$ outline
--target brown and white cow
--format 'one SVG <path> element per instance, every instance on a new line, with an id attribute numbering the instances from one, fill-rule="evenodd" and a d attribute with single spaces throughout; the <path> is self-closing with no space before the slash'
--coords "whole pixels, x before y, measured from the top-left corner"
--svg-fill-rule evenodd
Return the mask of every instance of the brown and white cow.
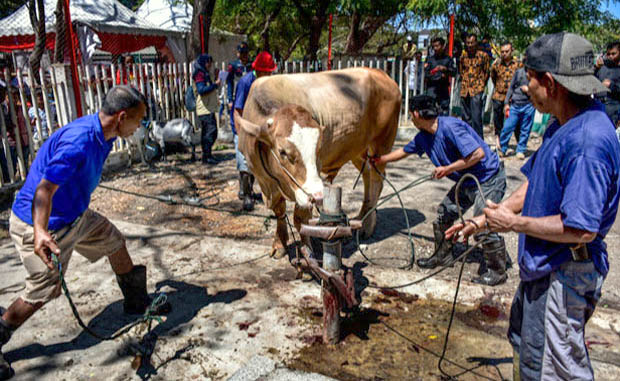
<path id="1" fill-rule="evenodd" d="M 244 153 L 250 169 L 259 183 L 267 206 L 273 210 L 278 219 L 276 236 L 272 252 L 278 256 L 285 254 L 288 237 L 285 220 L 286 200 L 295 202 L 294 222 L 298 231 L 302 222 L 306 222 L 312 215 L 312 201 L 322 197 L 323 183 L 320 174 L 326 174 L 326 181 L 331 183 L 342 166 L 350 161 L 360 170 L 367 156 L 380 155 L 390 152 L 396 135 L 401 102 L 401 93 L 396 83 L 383 71 L 369 68 L 355 68 L 342 70 L 305 74 L 278 75 L 259 78 L 252 85 L 242 115 L 235 112 L 235 122 L 239 136 L 239 149 Z M 363 216 L 367 211 L 376 205 L 383 186 L 382 177 L 369 166 L 365 166 L 363 175 L 364 185 L 364 199 L 359 216 Z M 373 233 L 376 223 L 376 213 L 372 213 L 365 221 L 362 234 L 367 237 Z M 384 174 L 385 165 L 376 167 Z"/>

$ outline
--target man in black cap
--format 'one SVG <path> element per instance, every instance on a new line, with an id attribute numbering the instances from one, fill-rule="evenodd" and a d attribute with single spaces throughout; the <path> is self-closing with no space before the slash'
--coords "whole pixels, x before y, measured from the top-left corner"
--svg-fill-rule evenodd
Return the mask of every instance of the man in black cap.
<path id="1" fill-rule="evenodd" d="M 529 79 L 528 92 L 534 107 L 543 113 L 550 113 L 557 119 L 546 130 L 541 147 L 520 170 L 528 178 L 512 195 L 500 204 L 488 201 L 483 215 L 473 219 L 478 226 L 489 226 L 493 232 L 520 232 L 518 258 L 521 282 L 513 300 L 508 337 L 514 348 L 514 380 L 593 380 L 594 376 L 584 339 L 585 325 L 594 312 L 609 265 L 604 239 L 615 221 L 620 197 L 620 146 L 612 124 L 600 102 L 590 96 L 608 90 L 594 75 L 594 55 L 590 42 L 575 34 L 563 32 L 540 37 L 528 47 L 524 64 Z M 467 236 L 477 231 L 473 223 L 455 225 L 446 232 L 447 236 Z"/>
<path id="2" fill-rule="evenodd" d="M 605 111 L 616 128 L 618 124 L 618 115 L 620 111 L 620 41 L 615 41 L 608 44 L 605 58 L 599 58 L 596 63 L 596 70 L 595 74 L 600 81 L 609 89 L 609 92 L 604 92 L 596 95 L 599 100 L 605 105 Z"/>
<path id="3" fill-rule="evenodd" d="M 469 125 L 457 118 L 438 116 L 437 105 L 432 97 L 424 95 L 412 98 L 410 105 L 411 118 L 415 126 L 421 130 L 412 141 L 402 148 L 385 155 L 371 159 L 376 165 L 399 160 L 411 154 L 426 154 L 435 166 L 434 176 L 437 180 L 446 176 L 457 183 L 467 173 L 473 174 L 480 181 L 485 198 L 499 202 L 503 198 L 506 187 L 506 178 L 504 169 L 498 157 Z M 445 231 L 458 219 L 458 208 L 455 198 L 456 188 L 455 184 L 440 204 L 437 217 L 433 224 L 435 251 L 431 257 L 419 259 L 417 263 L 422 268 L 434 268 L 440 265 L 449 265 L 453 260 L 453 246 L 451 241 L 444 238 Z M 488 243 L 483 246 L 484 263 L 478 271 L 483 275 L 473 280 L 477 283 L 494 286 L 505 282 L 507 278 L 506 269 L 507 256 L 503 238 L 497 234 L 491 234 Z M 463 213 L 474 205 L 474 215 L 480 215 L 485 204 L 485 200 L 481 199 L 474 181 L 468 180 L 463 183 L 459 195 L 459 200 Z"/>

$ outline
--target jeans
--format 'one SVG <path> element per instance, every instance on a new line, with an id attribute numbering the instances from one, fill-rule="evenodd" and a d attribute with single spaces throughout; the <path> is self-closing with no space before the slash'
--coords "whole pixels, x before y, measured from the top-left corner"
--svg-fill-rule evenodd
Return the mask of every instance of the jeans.
<path id="1" fill-rule="evenodd" d="M 483 92 L 472 96 L 461 97 L 462 102 L 463 112 L 463 120 L 473 128 L 480 137 L 484 139 L 483 133 L 482 116 L 482 109 L 483 105 L 482 101 L 483 97 Z"/>
<path id="2" fill-rule="evenodd" d="M 201 124 L 201 138 L 202 154 L 202 158 L 206 160 L 208 158 L 212 156 L 212 147 L 215 142 L 217 138 L 218 131 L 217 130 L 217 124 L 214 113 L 209 114 L 197 116 Z"/>
<path id="3" fill-rule="evenodd" d="M 243 172 L 249 172 L 249 170 L 247 166 L 246 160 L 242 152 L 239 150 L 238 145 L 238 135 L 234 134 L 233 140 L 234 142 L 236 158 L 236 166 L 238 171 Z"/>
<path id="4" fill-rule="evenodd" d="M 500 142 L 501 150 L 504 154 L 508 148 L 508 143 L 516 127 L 520 125 L 520 134 L 518 138 L 517 153 L 525 153 L 527 148 L 527 144 L 532 126 L 535 113 L 535 109 L 530 102 L 523 106 L 517 106 L 513 105 L 510 107 L 509 116 L 504 122 L 504 126 L 500 135 Z"/>

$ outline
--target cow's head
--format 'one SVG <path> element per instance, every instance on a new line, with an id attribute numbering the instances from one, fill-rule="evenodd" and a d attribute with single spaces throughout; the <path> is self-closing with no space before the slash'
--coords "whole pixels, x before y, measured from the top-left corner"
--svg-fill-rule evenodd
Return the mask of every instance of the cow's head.
<path id="1" fill-rule="evenodd" d="M 320 156 L 320 142 L 323 134 L 324 128 L 317 123 L 305 108 L 295 105 L 288 105 L 281 108 L 261 125 L 257 125 L 235 114 L 235 125 L 240 127 L 246 133 L 255 137 L 266 145 L 271 152 L 266 153 L 269 157 L 264 158 L 264 163 L 272 163 L 267 170 L 278 179 L 283 192 L 289 197 L 294 196 L 296 203 L 302 207 L 310 207 L 313 200 L 318 201 L 323 199 L 323 183 L 319 173 L 321 169 Z"/>

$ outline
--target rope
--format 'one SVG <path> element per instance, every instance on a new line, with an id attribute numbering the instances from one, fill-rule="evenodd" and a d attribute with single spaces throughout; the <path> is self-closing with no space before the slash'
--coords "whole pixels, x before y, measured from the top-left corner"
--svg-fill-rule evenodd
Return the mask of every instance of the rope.
<path id="1" fill-rule="evenodd" d="M 165 196 L 155 196 L 121 189 L 100 184 L 99 187 L 116 192 L 128 194 L 138 197 L 152 199 L 172 205 L 181 205 L 227 213 L 234 215 L 244 215 L 268 219 L 275 219 L 275 216 L 243 212 L 236 210 L 218 208 L 206 205 L 201 202 L 210 197 L 194 200 L 196 199 L 178 200 L 173 198 L 169 195 Z"/>
<path id="2" fill-rule="evenodd" d="M 74 315 L 79 325 L 89 334 L 95 338 L 104 341 L 109 341 L 114 340 L 130 331 L 134 327 L 142 323 L 149 322 L 149 328 L 147 335 L 150 331 L 151 322 L 155 319 L 158 323 L 162 323 L 162 318 L 154 314 L 157 309 L 167 301 L 167 297 L 165 293 L 159 294 L 152 302 L 143 315 L 132 323 L 126 326 L 121 330 L 111 335 L 101 335 L 89 328 L 82 320 L 72 299 L 65 280 L 62 270 L 62 264 L 55 253 L 51 253 L 51 257 L 54 264 L 58 270 L 62 289 Z M 145 354 L 141 348 L 137 348 L 141 353 Z"/>
<path id="3" fill-rule="evenodd" d="M 488 241 L 489 228 L 487 223 L 485 226 L 485 231 L 479 234 L 480 239 L 473 245 L 451 262 L 437 270 L 417 280 L 402 285 L 384 287 L 369 283 L 368 287 L 379 289 L 395 289 L 402 288 L 420 283 L 444 271 L 456 262 L 461 261 L 461 266 L 459 272 L 455 294 L 453 299 L 449 322 L 445 337 L 441 355 L 438 364 L 438 368 L 444 377 L 451 380 L 463 374 L 470 372 L 478 376 L 489 380 L 493 379 L 477 373 L 472 370 L 459 365 L 445 357 L 447 350 L 450 334 L 454 318 L 465 262 L 464 258 L 468 255 L 476 248 L 484 244 Z M 371 163 L 372 166 L 383 179 L 394 189 L 395 192 L 385 197 L 374 207 L 369 210 L 362 218 L 362 222 L 375 210 L 380 206 L 395 196 L 398 197 L 399 201 L 404 212 L 408 231 L 408 238 L 411 245 L 412 254 L 411 261 L 407 267 L 412 268 L 414 260 L 414 252 L 413 241 L 411 237 L 409 221 L 400 194 L 402 192 L 432 179 L 432 176 L 425 176 L 415 180 L 406 186 L 397 191 L 394 185 Z M 480 183 L 476 177 L 468 173 L 463 176 L 456 185 L 455 192 L 455 203 L 457 203 L 459 218 L 464 226 L 467 222 L 471 222 L 479 228 L 475 221 L 464 219 L 459 200 L 460 188 L 466 179 L 471 178 L 477 186 L 481 200 L 485 199 Z M 442 369 L 442 361 L 446 361 L 464 370 L 465 371 L 457 375 L 451 375 Z M 360 247 L 359 240 L 359 232 L 356 232 L 356 241 L 360 254 L 368 261 L 374 264 L 363 252 Z M 400 336 L 404 336 L 382 322 L 385 326 L 389 328 Z M 364 168 L 363 165 L 360 175 Z"/>
<path id="4" fill-rule="evenodd" d="M 448 326 L 440 359 L 438 363 L 438 368 L 443 375 L 451 379 L 457 377 L 449 374 L 442 369 L 442 363 L 444 360 L 449 340 L 449 336 L 451 329 L 456 309 L 456 305 L 460 288 L 465 262 L 464 259 L 461 264 L 454 297 Z M 484 193 L 478 179 L 474 175 L 467 173 L 461 177 L 461 178 L 457 184 L 455 190 L 455 202 L 458 210 L 459 218 L 464 226 L 466 222 L 463 217 L 462 210 L 459 201 L 460 188 L 466 179 L 471 178 L 475 183 L 482 201 L 485 201 Z M 485 240 L 479 240 L 477 244 L 473 247 L 483 244 L 486 240 L 490 231 L 488 223 L 485 223 L 485 231 L 479 234 L 480 237 L 485 237 Z"/>
<path id="5" fill-rule="evenodd" d="M 393 183 L 370 162 L 371 166 L 394 191 L 394 192 L 387 196 L 364 214 L 361 220 L 363 222 L 380 206 L 394 197 L 397 197 L 404 215 L 407 228 L 407 236 L 411 251 L 411 256 L 409 261 L 406 265 L 395 268 L 402 269 L 411 269 L 415 262 L 415 249 L 407 212 L 404 206 L 400 193 L 404 192 L 404 191 L 431 180 L 433 179 L 433 175 L 427 175 L 413 181 L 399 190 L 397 190 Z M 363 251 L 360 244 L 359 231 L 355 231 L 355 237 L 357 249 L 365 260 L 374 265 L 385 267 L 392 267 L 379 264 L 370 259 Z M 365 167 L 365 163 L 361 168 L 360 175 Z"/>

